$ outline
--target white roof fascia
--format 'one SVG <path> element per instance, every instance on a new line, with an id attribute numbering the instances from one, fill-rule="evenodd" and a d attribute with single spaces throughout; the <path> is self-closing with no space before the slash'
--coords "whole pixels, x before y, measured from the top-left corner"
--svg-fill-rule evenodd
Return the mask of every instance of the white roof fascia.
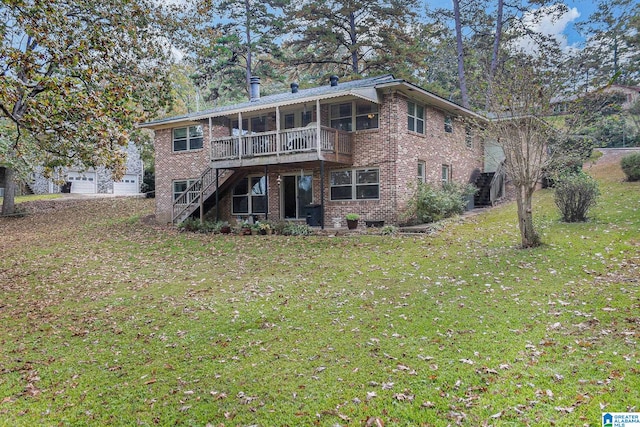
<path id="1" fill-rule="evenodd" d="M 248 106 L 218 111 L 210 111 L 192 115 L 186 117 L 184 116 L 156 123 L 151 122 L 139 125 L 142 128 L 166 128 L 179 123 L 197 124 L 199 121 L 218 117 L 233 116 L 239 113 L 246 113 L 264 110 L 271 110 L 280 107 L 292 105 L 301 104 L 340 97 L 352 96 L 360 98 L 376 103 L 380 102 L 376 89 L 373 87 L 368 88 L 360 88 L 307 97 L 253 106 Z"/>
<path id="2" fill-rule="evenodd" d="M 487 121 L 487 118 L 455 103 L 442 98 L 415 85 L 404 80 L 402 83 L 393 82 L 376 85 L 376 88 L 395 87 L 400 85 L 405 86 L 404 90 L 401 89 L 403 93 L 408 94 L 413 92 L 429 98 L 432 102 L 433 105 L 448 111 L 454 111 L 474 118 L 481 121 Z"/>

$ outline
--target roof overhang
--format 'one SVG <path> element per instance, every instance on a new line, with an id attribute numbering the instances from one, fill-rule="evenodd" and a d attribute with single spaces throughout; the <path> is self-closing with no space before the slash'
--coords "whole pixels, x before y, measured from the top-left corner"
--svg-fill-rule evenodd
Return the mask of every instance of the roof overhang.
<path id="1" fill-rule="evenodd" d="M 172 127 L 177 124 L 184 125 L 197 124 L 203 120 L 220 117 L 232 117 L 239 114 L 252 113 L 267 110 L 273 110 L 277 108 L 304 104 L 338 98 L 346 98 L 353 97 L 363 99 L 375 103 L 380 102 L 376 88 L 372 87 L 366 88 L 357 88 L 318 95 L 291 99 L 268 103 L 260 103 L 258 102 L 253 105 L 249 103 L 228 106 L 183 116 L 179 116 L 145 123 L 139 125 L 140 128 L 159 129 Z"/>
<path id="2" fill-rule="evenodd" d="M 379 89 L 388 88 L 392 88 L 401 93 L 409 97 L 424 99 L 428 105 L 453 114 L 465 116 L 480 122 L 486 122 L 487 118 L 466 108 L 438 96 L 418 86 L 407 81 L 402 81 L 401 83 L 393 82 L 380 84 L 375 87 Z"/>

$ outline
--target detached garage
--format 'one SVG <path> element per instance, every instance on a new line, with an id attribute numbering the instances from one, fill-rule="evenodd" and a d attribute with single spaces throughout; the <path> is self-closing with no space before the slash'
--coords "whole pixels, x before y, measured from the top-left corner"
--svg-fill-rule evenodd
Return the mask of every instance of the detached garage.
<path id="1" fill-rule="evenodd" d="M 71 193 L 82 194 L 93 194 L 97 193 L 97 187 L 96 172 L 75 172 L 69 171 L 67 180 L 71 183 Z"/>
<path id="2" fill-rule="evenodd" d="M 121 181 L 117 181 L 113 183 L 113 193 L 117 195 L 134 194 L 139 194 L 139 184 L 138 175 L 130 174 L 125 174 Z"/>

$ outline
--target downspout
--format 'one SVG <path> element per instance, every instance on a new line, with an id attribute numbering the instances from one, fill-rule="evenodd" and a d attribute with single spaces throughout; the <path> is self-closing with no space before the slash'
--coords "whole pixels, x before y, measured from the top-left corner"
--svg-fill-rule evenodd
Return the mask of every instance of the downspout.
<path id="1" fill-rule="evenodd" d="M 398 217 L 397 178 L 396 174 L 397 152 L 397 138 L 394 142 L 392 135 L 399 135 L 397 113 L 395 118 L 392 113 L 397 112 L 397 98 L 393 92 L 389 90 L 388 97 L 389 97 L 388 104 L 389 105 L 388 112 L 389 116 L 388 118 L 389 122 L 388 131 L 389 152 L 390 158 L 388 162 L 389 168 L 389 180 L 396 184 L 390 187 L 391 195 L 393 202 L 392 204 L 393 208 L 393 221 L 397 223 Z M 392 133 L 391 124 L 396 127 L 395 132 Z"/>

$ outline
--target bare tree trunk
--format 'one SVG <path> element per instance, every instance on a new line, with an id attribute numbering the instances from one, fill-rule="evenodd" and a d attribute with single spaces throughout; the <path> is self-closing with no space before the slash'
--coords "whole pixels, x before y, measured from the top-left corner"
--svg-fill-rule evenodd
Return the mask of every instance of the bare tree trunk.
<path id="1" fill-rule="evenodd" d="M 462 106 L 466 108 L 470 108 L 470 104 L 467 90 L 465 73 L 464 68 L 464 57 L 462 37 L 462 30 L 460 10 L 460 0 L 453 0 L 456 37 L 457 56 L 458 68 L 458 73 L 460 84 Z"/>
<path id="2" fill-rule="evenodd" d="M 532 207 L 533 189 L 525 185 L 518 185 L 516 197 L 518 214 L 519 227 L 521 239 L 521 244 L 522 248 L 530 248 L 539 246 L 541 242 L 539 237 L 534 228 L 533 219 Z"/>
<path id="3" fill-rule="evenodd" d="M 16 191 L 15 174 L 13 169 L 9 167 L 5 167 L 5 171 L 4 194 L 2 208 L 2 215 L 13 215 L 15 212 L 15 195 Z"/>
<path id="4" fill-rule="evenodd" d="M 246 46 L 246 79 L 247 91 L 250 101 L 251 99 L 251 87 L 252 65 L 252 59 L 251 36 L 251 7 L 250 0 L 245 0 L 245 24 Z"/>
<path id="5" fill-rule="evenodd" d="M 359 73 L 358 55 L 357 46 L 356 48 L 357 42 L 357 32 L 355 20 L 355 13 L 351 12 L 349 16 L 350 36 L 351 46 L 352 50 L 351 53 L 352 67 L 352 71 L 355 75 Z"/>
<path id="6" fill-rule="evenodd" d="M 503 23 L 504 7 L 504 0 L 498 0 L 496 16 L 496 26 L 490 66 L 486 96 L 485 108 L 488 112 L 490 104 L 490 99 L 492 95 L 492 86 L 494 77 L 497 69 L 498 63 L 499 50 L 501 41 Z"/>

